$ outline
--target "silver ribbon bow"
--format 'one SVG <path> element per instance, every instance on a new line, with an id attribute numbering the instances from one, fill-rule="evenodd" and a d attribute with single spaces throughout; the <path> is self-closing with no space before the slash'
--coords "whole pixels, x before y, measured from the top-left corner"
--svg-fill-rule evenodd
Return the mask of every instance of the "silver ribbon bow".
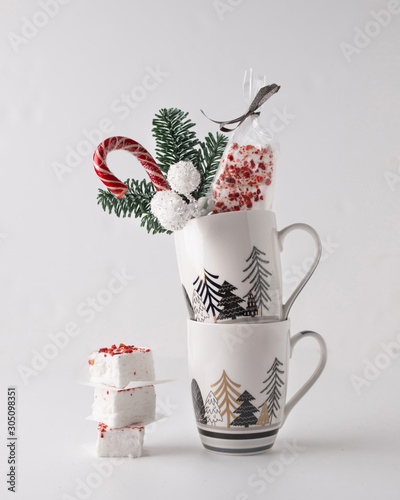
<path id="1" fill-rule="evenodd" d="M 201 109 L 201 111 L 209 120 L 220 125 L 220 130 L 223 132 L 230 132 L 234 130 L 247 118 L 252 115 L 258 115 L 261 113 L 255 111 L 262 106 L 272 95 L 279 91 L 280 87 L 276 84 L 271 84 L 260 89 L 251 103 L 247 112 L 239 117 L 235 119 L 227 121 L 218 121 L 210 119 Z M 236 127 L 230 128 L 226 128 L 226 125 L 235 124 L 233 123 L 237 123 Z"/>

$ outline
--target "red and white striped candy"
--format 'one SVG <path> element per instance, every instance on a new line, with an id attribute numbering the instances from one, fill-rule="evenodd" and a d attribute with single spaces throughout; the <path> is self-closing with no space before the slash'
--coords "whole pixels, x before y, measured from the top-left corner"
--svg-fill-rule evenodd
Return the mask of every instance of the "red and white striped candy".
<path id="1" fill-rule="evenodd" d="M 93 157 L 93 162 L 95 170 L 100 179 L 110 191 L 119 199 L 123 198 L 128 190 L 128 186 L 121 182 L 110 170 L 107 165 L 106 158 L 111 151 L 122 150 L 130 151 L 140 162 L 149 176 L 157 191 L 170 190 L 170 187 L 156 162 L 147 150 L 134 140 L 120 136 L 115 136 L 104 140 L 97 148 Z"/>

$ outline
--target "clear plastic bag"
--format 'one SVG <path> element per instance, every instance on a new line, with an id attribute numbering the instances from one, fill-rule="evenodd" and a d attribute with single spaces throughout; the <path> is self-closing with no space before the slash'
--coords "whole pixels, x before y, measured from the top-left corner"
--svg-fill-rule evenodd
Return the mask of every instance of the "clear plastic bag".
<path id="1" fill-rule="evenodd" d="M 244 210 L 271 210 L 273 199 L 277 159 L 279 154 L 279 150 L 277 145 L 269 134 L 259 123 L 259 113 L 249 115 L 234 132 L 228 143 L 215 176 L 212 186 L 212 197 L 214 204 L 214 213 Z M 266 86 L 266 78 L 254 75 L 251 70 L 246 72 L 244 83 L 244 95 L 249 107 L 260 89 Z"/>

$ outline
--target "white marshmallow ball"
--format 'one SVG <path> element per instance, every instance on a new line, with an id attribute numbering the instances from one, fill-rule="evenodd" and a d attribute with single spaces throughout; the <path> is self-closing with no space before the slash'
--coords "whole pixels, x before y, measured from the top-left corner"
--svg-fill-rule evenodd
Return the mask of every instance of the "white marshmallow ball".
<path id="1" fill-rule="evenodd" d="M 200 173 L 193 164 L 192 162 L 181 161 L 177 163 L 170 166 L 167 177 L 169 183 L 172 189 L 177 192 L 186 196 L 195 191 L 199 185 L 201 180 L 201 176 Z"/>
<path id="2" fill-rule="evenodd" d="M 191 211 L 188 205 L 176 192 L 168 190 L 164 190 L 162 191 L 158 191 L 153 197 L 151 201 L 151 210 L 153 214 L 164 228 L 171 231 L 175 231 L 183 228 L 191 216 Z"/>

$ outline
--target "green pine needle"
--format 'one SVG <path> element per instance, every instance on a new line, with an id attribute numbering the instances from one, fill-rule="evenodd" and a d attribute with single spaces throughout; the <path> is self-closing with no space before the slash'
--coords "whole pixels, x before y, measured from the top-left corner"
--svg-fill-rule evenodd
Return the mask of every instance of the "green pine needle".
<path id="1" fill-rule="evenodd" d="M 201 153 L 199 165 L 199 169 L 202 177 L 201 183 L 199 187 L 193 195 L 197 199 L 207 194 L 214 178 L 224 151 L 228 142 L 228 138 L 224 135 L 218 132 L 214 135 L 210 133 L 205 137 L 205 142 L 200 142 Z"/>
<path id="2" fill-rule="evenodd" d="M 152 132 L 156 142 L 156 157 L 158 165 L 164 174 L 167 174 L 170 166 L 180 161 L 191 161 L 197 168 L 199 157 L 199 150 L 195 148 L 200 144 L 193 129 L 195 125 L 188 117 L 188 113 L 175 108 L 169 109 L 161 109 L 154 119 Z"/>
<path id="3" fill-rule="evenodd" d="M 147 231 L 152 234 L 163 233 L 172 234 L 164 229 L 160 224 L 157 218 L 151 213 L 150 202 L 156 191 L 153 184 L 145 180 L 139 181 L 133 179 L 129 179 L 124 182 L 128 186 L 128 190 L 124 198 L 120 199 L 107 190 L 100 189 L 97 198 L 97 204 L 102 206 L 103 210 L 109 212 L 110 215 L 113 211 L 119 217 L 131 217 L 133 213 L 135 218 L 141 218 L 141 227 L 146 227 Z"/>

